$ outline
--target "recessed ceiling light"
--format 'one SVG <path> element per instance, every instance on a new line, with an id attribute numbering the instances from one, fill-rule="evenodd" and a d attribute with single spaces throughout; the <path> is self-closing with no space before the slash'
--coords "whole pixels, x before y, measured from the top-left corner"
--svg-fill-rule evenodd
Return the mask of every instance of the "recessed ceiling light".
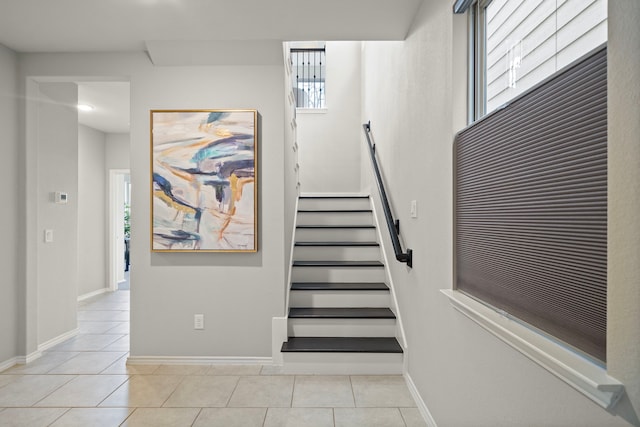
<path id="1" fill-rule="evenodd" d="M 90 111 L 94 110 L 94 107 L 90 105 L 86 104 L 78 104 L 77 106 L 78 110 L 83 111 Z"/>

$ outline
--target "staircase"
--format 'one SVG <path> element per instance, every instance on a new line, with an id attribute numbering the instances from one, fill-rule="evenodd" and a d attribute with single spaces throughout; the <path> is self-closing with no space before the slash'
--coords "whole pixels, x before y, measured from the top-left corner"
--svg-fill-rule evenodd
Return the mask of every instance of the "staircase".
<path id="1" fill-rule="evenodd" d="M 299 199 L 293 258 L 288 319 L 288 339 L 282 346 L 285 371 L 290 373 L 355 374 L 402 374 L 403 350 L 396 338 L 397 332 L 396 316 L 391 308 L 390 290 L 386 283 L 386 276 L 369 197 L 365 196 L 304 196 Z"/>

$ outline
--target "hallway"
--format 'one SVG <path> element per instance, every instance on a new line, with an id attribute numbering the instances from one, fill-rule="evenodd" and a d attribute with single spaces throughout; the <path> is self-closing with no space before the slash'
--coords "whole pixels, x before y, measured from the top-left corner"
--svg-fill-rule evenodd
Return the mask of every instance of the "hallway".
<path id="1" fill-rule="evenodd" d="M 42 357 L 27 365 L 19 365 L 0 373 L 0 426 L 198 426 L 243 427 L 262 426 L 373 427 L 416 427 L 425 425 L 402 376 L 302 376 L 278 375 L 272 367 L 255 365 L 126 365 L 129 346 L 129 291 L 120 290 L 78 303 L 79 335 L 45 351 Z"/>

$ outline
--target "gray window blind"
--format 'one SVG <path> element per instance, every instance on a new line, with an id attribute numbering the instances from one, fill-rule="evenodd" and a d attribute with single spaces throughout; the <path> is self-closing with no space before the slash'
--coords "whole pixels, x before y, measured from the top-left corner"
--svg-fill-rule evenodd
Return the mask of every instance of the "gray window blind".
<path id="1" fill-rule="evenodd" d="M 603 47 L 523 94 L 506 107 L 487 116 L 459 133 L 455 142 L 455 225 L 456 283 L 457 289 L 508 313 L 601 361 L 606 362 L 607 254 L 607 94 L 606 51 Z"/>

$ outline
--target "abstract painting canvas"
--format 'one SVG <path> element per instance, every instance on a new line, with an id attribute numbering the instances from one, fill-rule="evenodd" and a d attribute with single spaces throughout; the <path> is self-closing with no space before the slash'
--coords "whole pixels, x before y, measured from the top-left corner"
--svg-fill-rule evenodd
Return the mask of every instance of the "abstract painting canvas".
<path id="1" fill-rule="evenodd" d="M 151 110 L 152 190 L 151 222 L 152 229 L 151 246 L 153 252 L 257 252 L 257 163 L 256 110 Z"/>

